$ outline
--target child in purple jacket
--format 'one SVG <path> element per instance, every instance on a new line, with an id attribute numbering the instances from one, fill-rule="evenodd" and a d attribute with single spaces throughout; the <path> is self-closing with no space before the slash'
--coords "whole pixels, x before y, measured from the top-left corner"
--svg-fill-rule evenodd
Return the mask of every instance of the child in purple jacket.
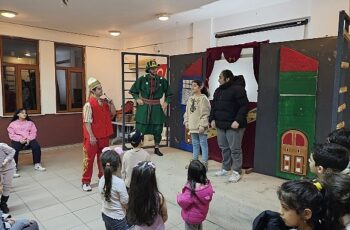
<path id="1" fill-rule="evenodd" d="M 177 196 L 177 201 L 182 209 L 181 213 L 182 217 L 185 222 L 185 230 L 203 230 L 202 223 L 206 218 L 208 211 L 210 202 L 212 198 L 214 192 L 210 182 L 207 178 L 206 173 L 206 167 L 198 160 L 193 160 L 190 164 L 188 170 L 188 177 L 187 182 L 182 190 L 182 193 Z"/>

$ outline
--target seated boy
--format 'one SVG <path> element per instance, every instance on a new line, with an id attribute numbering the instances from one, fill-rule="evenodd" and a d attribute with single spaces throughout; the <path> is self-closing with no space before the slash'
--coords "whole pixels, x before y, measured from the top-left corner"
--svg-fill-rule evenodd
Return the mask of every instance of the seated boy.
<path id="1" fill-rule="evenodd" d="M 122 161 L 122 168 L 121 172 L 122 178 L 124 181 L 126 185 L 127 189 L 129 189 L 131 180 L 131 177 L 133 169 L 139 162 L 144 161 L 150 161 L 150 157 L 149 153 L 142 148 L 143 144 L 144 136 L 140 131 L 136 130 L 134 130 L 134 131 L 130 133 L 128 137 L 128 141 L 130 142 L 133 147 L 134 148 L 130 150 L 126 152 L 125 151 Z"/>
<path id="2" fill-rule="evenodd" d="M 350 150 L 350 130 L 343 128 L 335 130 L 328 135 L 327 140 L 330 143 L 334 143 L 339 144 L 345 147 Z M 350 174 L 350 161 L 347 167 L 342 173 L 346 174 Z"/>
<path id="3" fill-rule="evenodd" d="M 344 170 L 347 166 L 349 161 L 349 150 L 341 145 L 333 143 L 327 143 L 323 144 L 316 144 L 314 150 L 311 154 L 309 160 L 309 165 L 311 172 L 316 173 L 317 177 L 321 177 L 326 172 L 340 172 Z"/>

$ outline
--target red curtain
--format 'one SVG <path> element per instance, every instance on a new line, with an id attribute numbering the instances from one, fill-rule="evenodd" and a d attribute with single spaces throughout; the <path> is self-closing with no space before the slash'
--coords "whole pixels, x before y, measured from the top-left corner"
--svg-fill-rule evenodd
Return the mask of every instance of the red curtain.
<path id="1" fill-rule="evenodd" d="M 234 63 L 240 58 L 242 49 L 245 48 L 253 48 L 253 66 L 255 78 L 258 83 L 259 75 L 260 49 L 260 45 L 263 43 L 267 43 L 270 41 L 265 41 L 261 42 L 252 42 L 238 45 L 218 47 L 212 48 L 207 49 L 206 56 L 206 79 L 205 83 L 208 88 L 209 78 L 211 74 L 216 60 L 220 60 L 223 53 L 226 60 L 230 63 Z M 248 123 L 242 142 L 243 158 L 243 168 L 253 168 L 254 160 L 255 134 L 255 130 L 256 122 L 255 121 Z M 222 157 L 221 152 L 217 143 L 217 137 L 212 138 L 208 139 L 209 155 L 209 159 L 217 161 L 222 161 Z M 256 108 L 257 102 L 249 102 L 249 110 Z"/>

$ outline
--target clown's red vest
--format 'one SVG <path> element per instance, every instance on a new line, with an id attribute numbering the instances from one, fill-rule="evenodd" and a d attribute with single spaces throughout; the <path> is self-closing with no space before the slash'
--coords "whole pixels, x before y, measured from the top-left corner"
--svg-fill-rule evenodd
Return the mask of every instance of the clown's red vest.
<path id="1" fill-rule="evenodd" d="M 101 106 L 99 105 L 97 100 L 93 97 L 89 97 L 89 102 L 91 106 L 93 123 L 91 123 L 92 132 L 97 139 L 100 138 L 106 138 L 112 135 L 113 133 L 113 129 L 110 116 L 109 107 L 107 103 L 103 101 L 103 105 Z M 90 137 L 86 129 L 85 124 L 83 124 L 83 132 L 84 138 L 90 138 Z"/>

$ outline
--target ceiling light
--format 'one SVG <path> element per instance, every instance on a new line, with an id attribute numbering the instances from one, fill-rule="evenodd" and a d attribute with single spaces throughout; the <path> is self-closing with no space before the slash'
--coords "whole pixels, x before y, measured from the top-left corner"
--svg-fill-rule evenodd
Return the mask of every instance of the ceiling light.
<path id="1" fill-rule="evenodd" d="M 24 55 L 28 57 L 32 56 L 31 55 L 30 52 L 26 52 Z"/>
<path id="2" fill-rule="evenodd" d="M 169 20 L 169 15 L 167 14 L 160 14 L 159 16 L 158 14 L 158 19 L 161 21 L 165 21 Z"/>
<path id="3" fill-rule="evenodd" d="M 116 37 L 120 35 L 122 33 L 119 31 L 109 31 L 109 33 L 111 36 L 115 36 Z"/>
<path id="4" fill-rule="evenodd" d="M 18 14 L 16 12 L 12 11 L 4 10 L 0 10 L 0 12 L 1 16 L 9 18 L 12 18 L 16 16 Z"/>

